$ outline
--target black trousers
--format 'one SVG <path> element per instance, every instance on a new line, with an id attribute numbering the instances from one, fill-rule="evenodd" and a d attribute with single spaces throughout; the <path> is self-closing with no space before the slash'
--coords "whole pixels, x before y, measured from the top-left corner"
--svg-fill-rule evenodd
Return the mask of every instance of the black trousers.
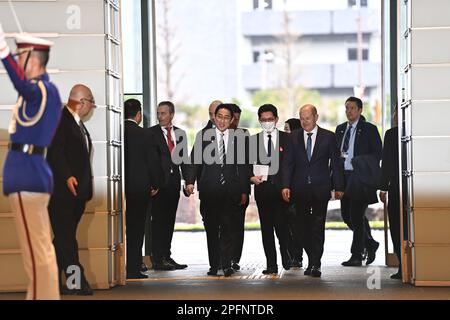
<path id="1" fill-rule="evenodd" d="M 246 210 L 250 202 L 247 200 L 246 204 L 237 208 L 237 209 L 232 216 L 231 221 L 231 227 L 233 246 L 231 260 L 235 263 L 239 263 L 240 259 L 241 259 L 243 247 L 245 230 L 245 216 Z"/>
<path id="2" fill-rule="evenodd" d="M 62 198 L 51 197 L 48 207 L 49 215 L 54 237 L 53 242 L 56 254 L 58 267 L 60 276 L 62 270 L 67 276 L 73 275 L 71 272 L 67 272 L 67 268 L 71 266 L 78 266 L 80 269 L 83 282 L 84 280 L 84 269 L 80 263 L 78 249 L 78 243 L 76 237 L 77 228 L 85 209 L 86 201 L 73 198 Z"/>
<path id="3" fill-rule="evenodd" d="M 300 262 L 304 261 L 303 260 L 303 251 L 304 247 L 299 232 L 296 232 L 297 215 L 296 208 L 296 204 L 290 204 L 288 210 L 288 250 L 290 255 L 292 259 L 296 259 Z"/>
<path id="4" fill-rule="evenodd" d="M 152 251 L 153 259 L 158 263 L 163 257 L 168 258 L 171 256 L 171 246 L 180 194 L 179 181 L 175 175 L 171 175 L 169 185 L 160 189 L 159 193 L 153 198 L 152 215 L 152 220 L 151 224 L 152 230 Z"/>
<path id="5" fill-rule="evenodd" d="M 399 263 L 401 260 L 401 253 L 400 220 L 400 197 L 398 192 L 388 191 L 388 213 L 390 232 L 393 244 L 395 254 L 397 255 Z"/>
<path id="6" fill-rule="evenodd" d="M 130 275 L 135 275 L 139 273 L 142 262 L 142 250 L 144 238 L 146 215 L 148 208 L 151 207 L 151 200 L 147 197 L 127 197 L 126 221 L 127 253 L 127 273 Z"/>
<path id="7" fill-rule="evenodd" d="M 277 257 L 274 234 L 274 230 L 279 242 L 282 260 L 290 264 L 290 256 L 288 250 L 288 243 L 289 239 L 288 228 L 288 215 L 287 213 L 288 205 L 281 197 L 281 193 L 272 183 L 264 182 L 255 188 L 255 197 L 260 219 L 262 240 L 268 268 L 277 268 Z"/>
<path id="8" fill-rule="evenodd" d="M 366 210 L 368 206 L 368 203 L 361 199 L 351 199 L 345 195 L 341 201 L 341 214 L 344 221 L 353 232 L 353 237 L 351 249 L 351 254 L 361 259 L 364 248 L 370 248 L 374 246 L 376 242 L 371 235 L 371 229 L 368 220 L 365 215 Z M 345 171 L 344 176 L 345 185 L 353 172 L 350 171 Z"/>
<path id="9" fill-rule="evenodd" d="M 231 259 L 233 246 L 231 226 L 232 217 L 240 208 L 235 204 L 231 203 L 225 195 L 219 199 L 209 200 L 202 199 L 200 203 L 200 211 L 202 216 L 207 238 L 207 242 L 209 262 L 211 269 L 226 269 L 231 267 Z"/>
<path id="10" fill-rule="evenodd" d="M 302 192 L 301 196 L 296 202 L 297 215 L 295 231 L 298 232 L 304 246 L 304 248 L 308 256 L 308 266 L 321 267 L 321 259 L 323 255 L 325 238 L 325 226 L 328 203 L 328 200 L 318 199 L 311 190 L 306 192 Z"/>

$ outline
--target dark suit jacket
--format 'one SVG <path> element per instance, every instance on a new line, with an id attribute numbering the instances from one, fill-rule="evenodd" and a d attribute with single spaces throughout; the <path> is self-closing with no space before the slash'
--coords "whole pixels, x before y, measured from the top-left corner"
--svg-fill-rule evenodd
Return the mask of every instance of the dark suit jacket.
<path id="1" fill-rule="evenodd" d="M 352 160 L 352 165 L 358 157 L 363 156 L 362 165 L 370 163 L 377 163 L 378 167 L 381 159 L 382 151 L 382 142 L 377 127 L 361 118 L 358 122 L 354 145 L 354 156 Z M 353 178 L 348 181 L 346 188 L 350 189 L 345 191 L 350 198 L 350 194 L 356 195 L 358 190 L 362 191 L 364 190 L 358 189 L 363 186 L 357 184 L 361 182 Z M 337 146 L 340 149 L 347 125 L 347 121 L 339 125 L 336 129 Z M 377 203 L 376 188 L 370 188 L 365 190 L 363 195 L 357 197 L 363 196 L 370 203 Z M 366 158 L 368 156 L 372 157 L 372 160 Z M 375 177 L 373 181 L 380 181 Z M 375 168 L 371 169 L 375 172 Z M 363 174 L 360 171 L 359 175 Z"/>
<path id="2" fill-rule="evenodd" d="M 201 174 L 199 180 L 197 181 L 200 200 L 214 201 L 223 197 L 224 189 L 227 193 L 229 198 L 234 204 L 238 204 L 241 199 L 241 195 L 247 192 L 249 181 L 248 165 L 244 164 L 237 164 L 237 144 L 236 139 L 232 139 L 231 134 L 229 137 L 227 152 L 227 158 L 231 155 L 231 148 L 234 148 L 234 159 L 233 164 L 226 163 L 223 170 L 220 164 L 213 163 L 211 164 L 206 163 L 203 156 L 199 159 L 197 155 L 203 155 L 204 151 L 208 146 L 212 148 L 211 144 L 216 144 L 216 151 L 218 148 L 215 135 L 205 141 L 201 130 L 197 135 L 195 143 L 191 153 L 191 159 L 192 163 L 186 177 L 186 185 L 194 184 L 199 175 L 198 173 L 201 169 Z M 222 172 L 226 181 L 225 187 L 220 184 L 220 178 Z"/>
<path id="3" fill-rule="evenodd" d="M 168 146 L 165 138 L 164 133 L 160 125 L 156 125 L 148 129 L 153 135 L 155 140 L 156 148 L 162 172 L 162 176 L 161 187 L 165 188 L 169 186 L 170 176 L 173 172 L 175 178 L 178 185 L 179 190 L 181 186 L 181 174 L 185 177 L 187 169 L 188 163 L 179 165 L 180 164 L 175 164 L 172 160 L 172 155 L 170 154 Z M 187 150 L 187 136 L 185 131 L 177 127 L 173 126 L 173 130 L 175 134 L 176 140 L 176 150 L 181 147 L 181 150 Z M 181 156 L 183 156 L 183 152 L 181 152 Z"/>
<path id="4" fill-rule="evenodd" d="M 386 131 L 382 155 L 382 160 L 381 173 L 382 171 L 381 181 L 379 189 L 384 191 L 388 191 L 399 192 L 399 159 L 398 136 L 398 127 L 394 127 Z"/>
<path id="5" fill-rule="evenodd" d="M 73 198 L 72 194 L 69 190 L 66 182 L 69 177 L 73 176 L 78 180 L 77 193 L 77 198 L 81 200 L 91 200 L 93 191 L 92 182 L 92 173 L 90 159 L 92 148 L 92 143 L 88 132 L 86 131 L 89 143 L 89 150 L 87 149 L 86 140 L 79 126 L 66 106 L 62 112 L 61 120 L 48 152 L 47 157 L 48 162 L 53 172 L 54 180 L 55 184 L 54 191 L 52 196 L 58 198 Z"/>
<path id="6" fill-rule="evenodd" d="M 274 185 L 281 191 L 282 187 L 282 176 L 281 171 L 282 173 L 281 167 L 284 159 L 285 153 L 288 143 L 289 134 L 282 131 L 278 131 L 279 135 L 278 136 L 277 144 L 274 148 L 276 153 L 277 151 L 279 156 L 278 161 L 278 169 L 276 173 L 272 175 L 271 179 Z M 256 134 L 250 138 L 250 143 L 252 146 L 256 146 L 256 159 L 256 164 L 262 164 L 260 157 L 260 151 L 267 155 L 266 146 L 262 145 L 264 142 L 263 132 Z M 254 176 L 253 167 L 251 169 L 251 176 Z"/>
<path id="7" fill-rule="evenodd" d="M 152 187 L 156 189 L 159 188 L 160 180 L 159 182 L 160 164 L 156 149 L 155 140 L 151 132 L 142 128 L 134 122 L 130 121 L 125 121 L 124 127 L 125 141 L 124 147 L 125 155 L 125 193 L 127 197 L 150 197 L 150 190 Z"/>
<path id="8" fill-rule="evenodd" d="M 366 121 L 361 118 L 358 123 L 357 128 L 354 145 L 354 157 L 361 155 L 365 155 L 369 154 L 373 155 L 376 159 L 381 160 L 382 148 L 382 142 L 378 130 L 376 126 Z M 346 122 L 339 125 L 336 129 L 336 134 L 337 146 L 340 151 L 340 149 L 347 125 L 347 122 Z"/>
<path id="9" fill-rule="evenodd" d="M 292 199 L 300 199 L 303 192 L 312 189 L 313 193 L 317 199 L 325 201 L 329 200 L 331 195 L 331 190 L 344 191 L 343 180 L 342 163 L 339 155 L 339 151 L 336 146 L 336 139 L 334 133 L 319 127 L 313 151 L 312 157 L 310 162 L 308 161 L 304 139 L 304 130 L 300 129 L 291 133 L 284 160 L 282 164 L 282 174 L 283 188 L 291 188 Z"/>

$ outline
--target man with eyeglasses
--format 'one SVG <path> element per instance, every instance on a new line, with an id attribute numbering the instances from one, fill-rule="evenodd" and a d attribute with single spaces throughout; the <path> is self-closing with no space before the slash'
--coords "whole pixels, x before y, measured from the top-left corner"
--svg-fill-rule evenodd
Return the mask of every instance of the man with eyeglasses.
<path id="1" fill-rule="evenodd" d="M 63 294 L 80 295 L 93 295 L 92 290 L 84 275 L 84 270 L 79 260 L 78 247 L 76 236 L 77 228 L 85 209 L 86 202 L 92 198 L 93 190 L 91 165 L 90 160 L 92 152 L 92 142 L 88 131 L 82 120 L 89 116 L 95 107 L 95 102 L 91 91 L 86 85 L 76 84 L 71 90 L 68 102 L 63 110 L 60 123 L 48 152 L 48 160 L 54 175 L 55 190 L 51 197 L 48 208 L 54 235 L 54 244 L 58 261 L 59 277 L 63 271 L 68 279 L 75 279 L 80 281 L 67 281 L 67 289 L 62 285 L 60 277 L 60 289 Z"/>
<path id="2" fill-rule="evenodd" d="M 10 141 L 3 173 L 3 193 L 8 196 L 15 219 L 18 237 L 20 242 L 24 267 L 29 280 L 27 295 L 27 299 L 33 300 L 38 299 L 59 299 L 59 295 L 55 251 L 51 242 L 50 229 L 47 207 L 50 195 L 53 190 L 53 180 L 52 173 L 45 158 L 45 154 L 57 127 L 61 112 L 61 102 L 58 90 L 54 84 L 49 81 L 49 77 L 46 71 L 50 48 L 54 44 L 46 40 L 23 34 L 16 36 L 17 54 L 11 54 L 10 49 L 6 42 L 6 36 L 0 23 L 0 57 L 11 80 L 19 95 L 19 99 L 13 109 L 13 114 L 9 127 Z"/>

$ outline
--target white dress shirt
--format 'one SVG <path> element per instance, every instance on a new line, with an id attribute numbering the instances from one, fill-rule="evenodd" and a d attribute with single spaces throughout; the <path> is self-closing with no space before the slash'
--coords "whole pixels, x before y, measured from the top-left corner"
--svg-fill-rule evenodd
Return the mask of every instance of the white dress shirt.
<path id="1" fill-rule="evenodd" d="M 273 145 L 276 151 L 277 141 L 278 143 L 278 138 L 279 132 L 278 134 L 278 129 L 276 129 L 270 133 L 271 137 L 271 140 Z M 269 138 L 268 137 L 269 133 L 265 132 L 263 132 L 264 147 L 266 151 L 267 154 L 268 152 L 268 142 Z"/>
<path id="2" fill-rule="evenodd" d="M 304 131 L 304 135 L 305 151 L 307 147 L 308 133 L 312 133 L 311 138 L 312 141 L 311 156 L 313 155 L 315 143 L 316 141 L 318 129 L 318 128 L 317 124 L 314 129 L 312 131 L 308 132 L 305 130 Z"/>
<path id="3" fill-rule="evenodd" d="M 216 128 L 215 131 L 216 131 L 216 135 L 217 143 L 220 149 L 220 144 L 222 137 L 222 133 L 224 134 L 223 138 L 224 138 L 225 149 L 225 153 L 227 153 L 228 147 L 229 134 L 229 130 L 228 129 L 223 132 Z"/>

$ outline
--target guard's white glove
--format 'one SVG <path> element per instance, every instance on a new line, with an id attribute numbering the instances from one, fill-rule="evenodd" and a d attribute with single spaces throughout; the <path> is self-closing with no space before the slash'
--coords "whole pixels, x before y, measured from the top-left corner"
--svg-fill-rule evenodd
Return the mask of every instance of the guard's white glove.
<path id="1" fill-rule="evenodd" d="M 6 41 L 6 37 L 1 24 L 0 22 L 0 59 L 3 59 L 7 57 L 10 53 L 10 49 Z"/>

